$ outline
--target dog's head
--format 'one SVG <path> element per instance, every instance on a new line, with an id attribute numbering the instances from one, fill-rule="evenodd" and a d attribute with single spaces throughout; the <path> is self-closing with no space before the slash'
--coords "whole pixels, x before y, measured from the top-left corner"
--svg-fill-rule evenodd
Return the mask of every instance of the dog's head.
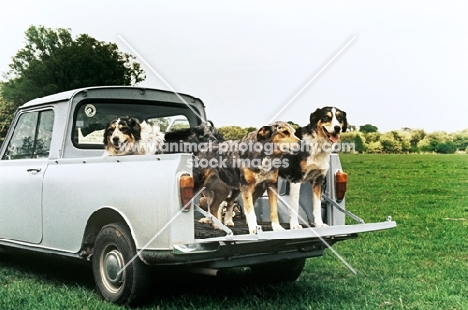
<path id="1" fill-rule="evenodd" d="M 137 119 L 130 117 L 121 117 L 113 120 L 108 124 L 104 133 L 104 144 L 107 150 L 113 150 L 114 153 L 120 153 L 125 151 L 125 147 L 134 142 L 141 140 L 141 127 L 139 122 Z"/>
<path id="2" fill-rule="evenodd" d="M 177 142 L 181 141 L 188 142 L 208 142 L 217 140 L 219 141 L 223 140 L 223 136 L 214 125 L 212 121 L 209 121 L 196 127 L 187 128 L 181 129 L 176 130 L 165 133 L 165 138 L 166 142 Z"/>
<path id="3" fill-rule="evenodd" d="M 340 132 L 345 132 L 347 129 L 347 123 L 346 112 L 343 111 L 334 107 L 324 107 L 318 109 L 310 115 L 310 125 L 317 131 L 318 135 L 330 140 L 332 143 L 336 143 L 339 139 Z"/>
<path id="4" fill-rule="evenodd" d="M 190 134 L 187 139 L 188 142 L 207 142 L 219 140 L 223 140 L 223 136 L 222 135 L 217 129 L 214 125 L 212 121 L 207 121 L 207 122 L 192 129 Z"/>
<path id="5" fill-rule="evenodd" d="M 274 149 L 274 154 L 288 154 L 293 153 L 298 151 L 300 147 L 300 140 L 295 134 L 295 130 L 290 124 L 281 121 L 277 121 L 269 125 L 264 126 L 257 131 L 257 140 L 259 141 L 271 143 L 275 146 Z"/>

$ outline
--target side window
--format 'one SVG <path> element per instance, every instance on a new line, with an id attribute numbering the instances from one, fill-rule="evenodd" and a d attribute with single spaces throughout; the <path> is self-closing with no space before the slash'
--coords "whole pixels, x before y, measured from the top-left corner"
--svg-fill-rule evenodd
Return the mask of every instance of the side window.
<path id="1" fill-rule="evenodd" d="M 53 128 L 54 114 L 52 110 L 45 110 L 47 111 L 33 112 L 28 112 L 21 115 L 15 127 L 13 136 L 9 143 L 6 151 L 2 159 L 3 160 L 34 158 L 47 158 L 49 154 Z"/>
<path id="2" fill-rule="evenodd" d="M 54 111 L 50 110 L 40 112 L 39 122 L 36 133 L 36 144 L 35 150 L 33 154 L 35 158 L 49 158 L 51 139 L 52 141 L 52 133 L 54 121 Z"/>

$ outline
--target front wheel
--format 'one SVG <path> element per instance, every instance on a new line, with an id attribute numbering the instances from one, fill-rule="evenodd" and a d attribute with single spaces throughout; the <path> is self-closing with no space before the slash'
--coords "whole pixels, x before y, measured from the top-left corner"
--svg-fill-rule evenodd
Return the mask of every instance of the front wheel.
<path id="1" fill-rule="evenodd" d="M 295 282 L 301 273 L 305 265 L 306 258 L 300 258 L 281 262 L 267 263 L 256 265 L 250 267 L 252 274 L 255 280 L 265 283 Z"/>
<path id="2" fill-rule="evenodd" d="M 117 304 L 136 305 L 140 303 L 145 295 L 149 286 L 149 275 L 147 266 L 137 257 L 137 252 L 133 240 L 129 231 L 125 225 L 119 223 L 115 223 L 104 226 L 99 233 L 96 239 L 93 252 L 92 263 L 93 274 L 97 289 L 103 299 Z"/>

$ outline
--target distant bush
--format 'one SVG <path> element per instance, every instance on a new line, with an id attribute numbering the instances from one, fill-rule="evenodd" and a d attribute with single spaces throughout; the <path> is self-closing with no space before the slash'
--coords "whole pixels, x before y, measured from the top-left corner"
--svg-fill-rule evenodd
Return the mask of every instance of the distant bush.
<path id="1" fill-rule="evenodd" d="M 378 154 L 382 153 L 383 149 L 382 145 L 380 141 L 375 141 L 377 142 L 372 142 L 368 144 L 367 149 L 367 153 L 371 153 Z"/>
<path id="2" fill-rule="evenodd" d="M 468 147 L 468 129 L 466 129 L 464 130 L 453 134 L 453 141 L 456 145 L 458 150 L 466 150 Z"/>
<path id="3" fill-rule="evenodd" d="M 364 135 L 365 137 L 366 142 L 368 143 L 372 142 L 376 142 L 380 140 L 380 137 L 382 135 L 378 132 L 370 132 L 372 133 L 367 133 Z"/>
<path id="4" fill-rule="evenodd" d="M 444 142 L 441 142 L 437 143 L 435 151 L 440 154 L 452 154 L 456 152 L 457 150 L 457 145 L 452 141 L 448 141 Z"/>
<path id="5" fill-rule="evenodd" d="M 240 139 L 246 135 L 250 132 L 256 130 L 256 128 L 255 127 L 251 127 L 243 128 L 239 126 L 224 126 L 219 128 L 219 131 L 223 136 L 225 140 L 236 140 Z"/>

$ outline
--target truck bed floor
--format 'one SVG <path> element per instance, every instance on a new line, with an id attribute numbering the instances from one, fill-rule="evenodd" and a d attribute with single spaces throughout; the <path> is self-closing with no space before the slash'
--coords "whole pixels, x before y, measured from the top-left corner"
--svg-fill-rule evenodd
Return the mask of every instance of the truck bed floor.
<path id="1" fill-rule="evenodd" d="M 198 222 L 201 216 L 196 216 L 194 222 L 195 220 L 195 239 L 201 239 L 212 238 L 225 236 L 227 234 L 222 230 L 215 230 L 212 225 L 200 223 Z M 245 218 L 242 216 L 237 216 L 233 218 L 234 226 L 229 228 L 233 231 L 234 235 L 250 234 L 247 226 Z M 270 231 L 272 230 L 270 222 L 258 222 L 258 225 L 262 226 L 262 231 Z M 289 223 L 281 223 L 282 227 L 289 230 Z"/>

